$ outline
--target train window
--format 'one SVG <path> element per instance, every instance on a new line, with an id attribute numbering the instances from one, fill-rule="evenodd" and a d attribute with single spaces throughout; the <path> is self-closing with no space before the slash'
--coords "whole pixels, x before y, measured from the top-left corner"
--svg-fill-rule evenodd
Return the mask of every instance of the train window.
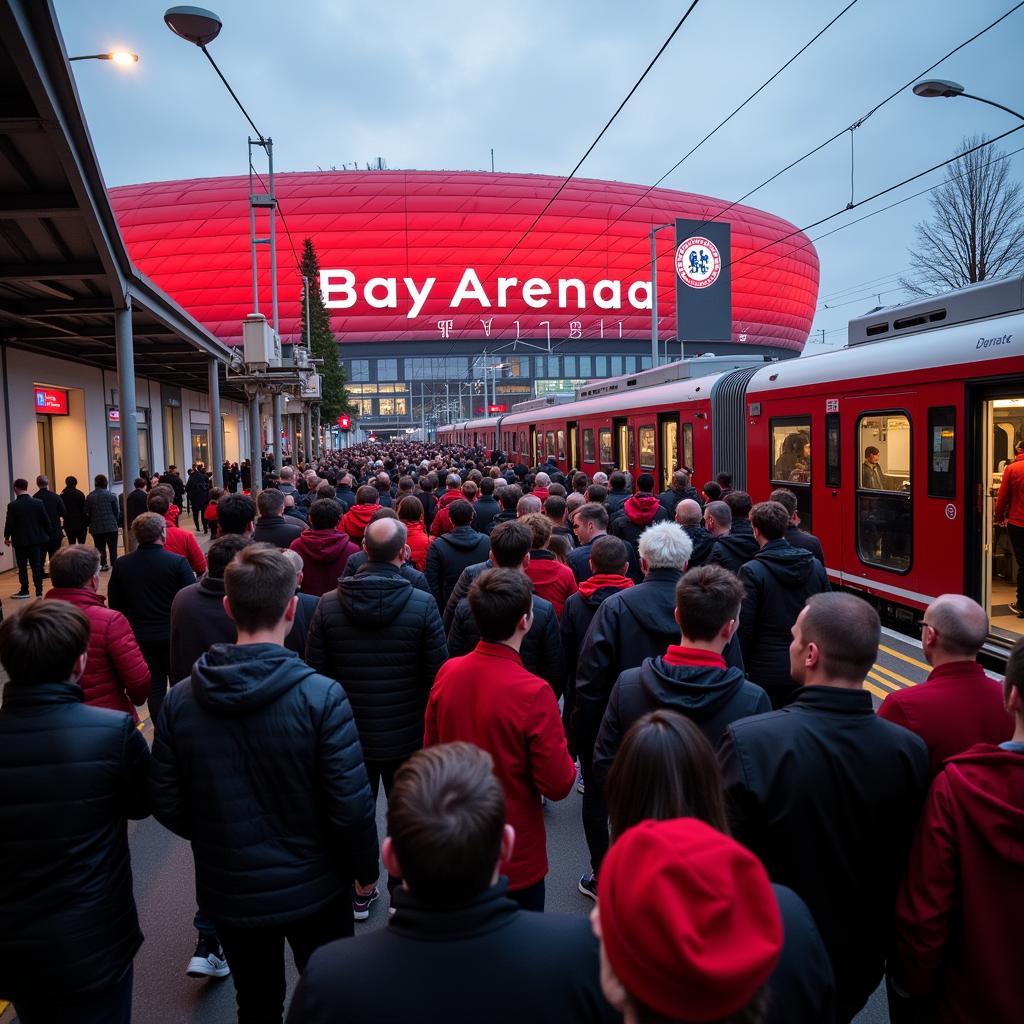
<path id="1" fill-rule="evenodd" d="M 856 434 L 860 464 L 857 499 L 857 536 L 858 556 L 863 562 L 901 573 L 909 572 L 912 556 L 911 462 L 911 427 L 909 417 L 901 412 L 884 412 L 863 415 L 858 419 Z"/>
<path id="2" fill-rule="evenodd" d="M 656 439 L 655 426 L 642 426 L 638 428 L 639 464 L 641 469 L 653 470 L 656 466 Z"/>
<path id="3" fill-rule="evenodd" d="M 955 453 L 955 410 L 953 406 L 929 408 L 928 420 L 929 454 L 928 477 L 928 495 L 932 497 L 949 498 L 956 498 Z"/>
<path id="4" fill-rule="evenodd" d="M 826 446 L 825 481 L 827 486 L 838 488 L 841 484 L 841 450 L 840 417 L 839 413 L 827 413 L 825 418 Z"/>
<path id="5" fill-rule="evenodd" d="M 694 471 L 694 456 L 693 423 L 683 423 L 682 428 L 683 462 L 684 467 L 691 473 Z"/>
<path id="6" fill-rule="evenodd" d="M 599 445 L 600 461 L 602 465 L 612 465 L 614 461 L 611 429 L 605 428 L 599 431 Z"/>
<path id="7" fill-rule="evenodd" d="M 517 432 L 513 431 L 510 436 L 511 436 L 511 452 L 516 453 L 518 449 L 517 447 L 518 437 Z"/>
<path id="8" fill-rule="evenodd" d="M 594 430 L 587 428 L 583 430 L 583 463 L 595 463 L 595 453 Z"/>
<path id="9" fill-rule="evenodd" d="M 555 431 L 546 431 L 546 455 L 550 457 L 555 457 Z"/>
<path id="10" fill-rule="evenodd" d="M 557 431 L 557 456 L 559 460 L 565 460 L 566 456 L 565 432 L 562 428 Z"/>
<path id="11" fill-rule="evenodd" d="M 811 483 L 811 447 L 810 443 L 811 425 L 809 416 L 781 419 L 772 419 L 770 427 L 772 443 L 771 460 L 771 479 L 776 482 L 789 483 Z"/>

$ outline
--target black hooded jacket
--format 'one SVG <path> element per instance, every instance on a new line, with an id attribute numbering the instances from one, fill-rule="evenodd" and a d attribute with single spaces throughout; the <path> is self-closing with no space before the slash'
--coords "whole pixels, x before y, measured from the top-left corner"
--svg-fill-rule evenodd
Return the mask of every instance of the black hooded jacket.
<path id="1" fill-rule="evenodd" d="M 670 518 L 674 518 L 676 508 L 680 501 L 687 499 L 695 500 L 703 508 L 704 502 L 698 490 L 692 484 L 680 492 L 671 488 L 658 495 L 660 504 L 664 507 Z"/>
<path id="2" fill-rule="evenodd" d="M 143 942 L 134 901 L 126 821 L 148 816 L 148 747 L 129 715 L 84 704 L 82 688 L 73 682 L 19 684 L 7 682 L 0 712 L 0 998 L 16 1000 L 40 995 L 65 996 L 96 991 L 117 982 Z"/>
<path id="3" fill-rule="evenodd" d="M 715 543 L 715 537 L 702 526 L 698 525 L 683 526 L 684 531 L 690 539 L 693 545 L 693 550 L 688 564 L 689 568 L 694 568 L 705 564 L 708 560 Z"/>
<path id="4" fill-rule="evenodd" d="M 151 791 L 154 815 L 169 829 L 193 843 L 198 903 L 213 921 L 238 928 L 276 927 L 308 917 L 347 891 L 353 879 L 368 883 L 379 874 L 375 809 L 348 698 L 340 685 L 303 663 L 294 652 L 270 643 L 246 645 L 218 644 L 196 662 L 190 677 L 172 687 L 163 705 L 154 737 Z"/>
<path id="5" fill-rule="evenodd" d="M 306 659 L 311 666 L 341 683 L 351 703 L 366 761 L 383 762 L 402 759 L 422 747 L 425 705 L 437 672 L 448 656 L 443 628 L 433 597 L 414 588 L 395 565 L 371 561 L 353 578 L 343 578 L 335 591 L 324 595 L 313 618 L 307 641 Z"/>
<path id="6" fill-rule="evenodd" d="M 400 569 L 401 575 L 405 578 L 417 589 L 429 594 L 430 590 L 425 575 L 418 570 L 412 562 L 405 562 Z M 360 569 L 367 565 L 369 560 L 365 551 L 361 550 L 352 554 L 347 561 L 341 577 L 343 579 L 355 576 Z"/>
<path id="7" fill-rule="evenodd" d="M 595 744 L 594 770 L 600 783 L 605 779 L 624 736 L 632 724 L 644 715 L 659 708 L 674 711 L 690 719 L 705 735 L 713 747 L 717 746 L 727 726 L 736 720 L 771 710 L 771 703 L 763 689 L 745 678 L 742 669 L 670 664 L 662 657 L 646 658 L 641 666 L 621 673 L 612 690 Z"/>
<path id="8" fill-rule="evenodd" d="M 489 558 L 490 544 L 488 536 L 477 532 L 467 525 L 458 527 L 436 538 L 428 549 L 425 573 L 430 589 L 436 600 L 438 609 L 443 610 L 464 568 Z"/>
<path id="9" fill-rule="evenodd" d="M 745 520 L 735 521 L 729 533 L 715 539 L 712 547 L 705 560 L 705 564 L 719 565 L 737 574 L 742 566 L 757 555 L 759 549 L 749 524 Z M 740 528 L 740 523 L 746 524 L 746 529 Z"/>
<path id="10" fill-rule="evenodd" d="M 790 675 L 789 648 L 792 639 L 791 630 L 808 597 L 830 589 L 823 566 L 809 551 L 792 547 L 784 538 L 767 542 L 755 557 L 741 568 L 739 576 L 745 587 L 746 594 L 742 604 L 738 631 L 747 672 L 764 687 L 777 690 L 794 688 Z"/>

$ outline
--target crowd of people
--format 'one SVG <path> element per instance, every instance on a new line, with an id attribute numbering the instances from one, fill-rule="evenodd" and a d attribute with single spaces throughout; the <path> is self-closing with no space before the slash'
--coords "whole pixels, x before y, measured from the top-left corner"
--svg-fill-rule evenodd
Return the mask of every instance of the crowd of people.
<path id="1" fill-rule="evenodd" d="M 22 588 L 46 594 L 0 624 L 0 663 L 8 675 L 0 711 L 0 997 L 12 1000 L 22 1024 L 119 1024 L 130 1020 L 134 958 L 143 941 L 132 891 L 127 821 L 151 816 L 191 844 L 195 870 L 193 977 L 233 978 L 240 1023 L 279 1022 L 285 1013 L 285 940 L 302 975 L 289 1009 L 289 1024 L 403 1021 L 851 1022 L 884 980 L 892 1021 L 1007 1022 L 1017 1019 L 1014 937 L 1024 907 L 1024 647 L 1015 648 L 999 683 L 976 656 L 989 633 L 984 609 L 960 594 L 931 602 L 922 620 L 922 653 L 932 667 L 927 683 L 891 694 L 877 711 L 863 683 L 875 664 L 882 627 L 870 603 L 848 593 L 832 592 L 820 542 L 801 526 L 794 492 L 781 488 L 755 501 L 724 473 L 698 487 L 685 469 L 660 494 L 651 474 L 561 472 L 553 461 L 531 469 L 497 452 L 408 441 L 327 452 L 311 466 L 267 468 L 264 490 L 251 494 L 243 473 L 215 489 L 204 465 L 138 478 L 122 509 L 103 478 L 84 496 L 70 477 L 60 496 L 19 479 L 9 508 L 4 540 L 14 544 Z M 579 894 L 594 903 L 591 919 L 547 912 L 545 805 L 581 792 L 580 824 L 590 864 L 580 865 Z M 354 925 L 387 892 L 388 924 L 356 935 Z M 117 527 L 124 515 L 134 540 L 117 558 Z M 377 835 L 377 802 L 386 800 L 386 836 Z M 148 703 L 151 748 L 136 709 Z"/>

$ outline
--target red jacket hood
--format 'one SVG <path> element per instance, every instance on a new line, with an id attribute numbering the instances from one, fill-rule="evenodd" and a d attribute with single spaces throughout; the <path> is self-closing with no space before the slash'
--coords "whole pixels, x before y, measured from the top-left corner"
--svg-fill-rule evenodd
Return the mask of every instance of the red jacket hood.
<path id="1" fill-rule="evenodd" d="M 944 772 L 949 786 L 967 818 L 981 825 L 987 841 L 1005 858 L 1019 858 L 1024 827 L 1024 755 L 990 744 L 979 744 L 962 753 L 946 760 Z"/>
<path id="2" fill-rule="evenodd" d="M 338 529 L 314 530 L 305 530 L 291 545 L 292 549 L 297 551 L 304 557 L 316 562 L 329 563 L 334 562 L 345 554 L 347 549 L 358 550 L 357 546 L 351 540 L 348 534 L 340 529 L 340 523 Z"/>
<path id="3" fill-rule="evenodd" d="M 438 508 L 445 508 L 457 500 L 464 498 L 464 496 L 461 490 L 449 490 L 442 494 L 438 500 Z"/>
<path id="4" fill-rule="evenodd" d="M 357 504 L 352 506 L 342 519 L 337 528 L 339 532 L 356 533 L 361 536 L 370 522 L 374 514 L 381 506 L 377 504 Z"/>
<path id="5" fill-rule="evenodd" d="M 624 513 L 635 526 L 647 526 L 653 521 L 660 507 L 659 499 L 651 494 L 643 494 L 639 493 L 626 500 L 623 506 Z"/>

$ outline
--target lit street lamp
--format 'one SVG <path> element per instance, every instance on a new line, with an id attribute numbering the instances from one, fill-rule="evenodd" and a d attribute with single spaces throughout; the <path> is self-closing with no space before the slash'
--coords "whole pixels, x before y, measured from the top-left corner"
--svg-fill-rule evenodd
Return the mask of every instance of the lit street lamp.
<path id="1" fill-rule="evenodd" d="M 116 50 L 108 53 L 76 56 L 68 58 L 69 62 L 88 60 L 100 60 L 111 61 L 119 65 L 128 66 L 135 64 L 139 61 L 139 56 L 129 51 L 120 50 Z"/>
<path id="2" fill-rule="evenodd" d="M 961 97 L 975 100 L 1000 109 L 1024 121 L 1024 115 L 1000 103 L 975 95 L 966 93 L 964 86 L 952 81 L 935 79 L 918 82 L 913 87 L 914 94 L 923 98 L 952 98 Z"/>

